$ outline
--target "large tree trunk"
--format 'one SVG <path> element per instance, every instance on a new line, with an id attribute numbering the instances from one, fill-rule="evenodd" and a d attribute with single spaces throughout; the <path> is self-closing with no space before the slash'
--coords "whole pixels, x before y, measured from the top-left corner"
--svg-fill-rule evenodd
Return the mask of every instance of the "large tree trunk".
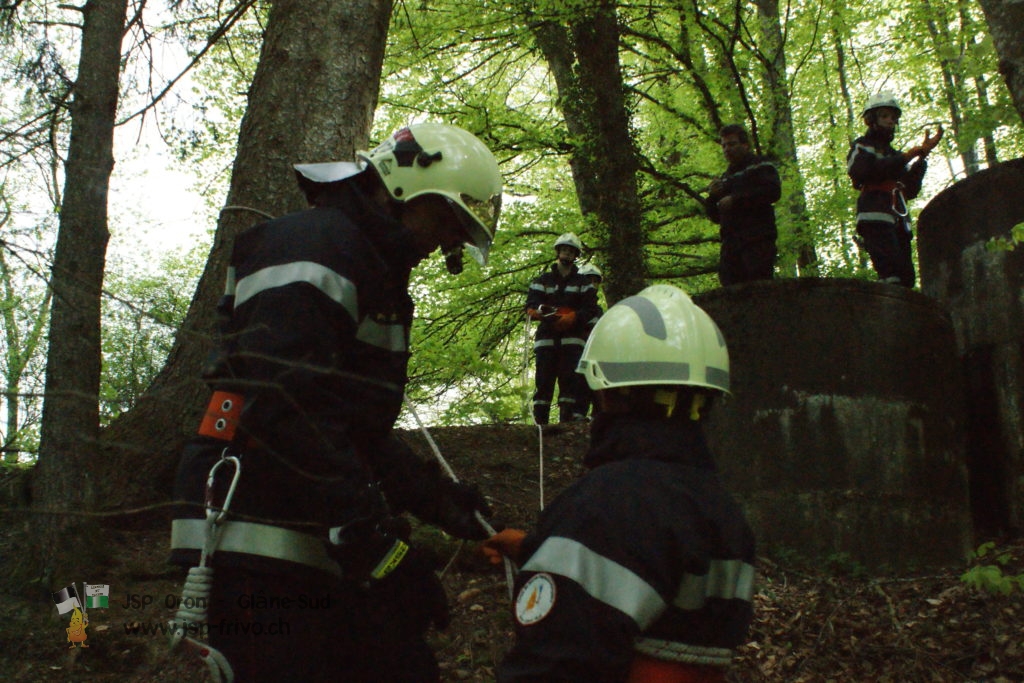
<path id="1" fill-rule="evenodd" d="M 262 219 L 250 208 L 276 216 L 305 207 L 292 168 L 293 163 L 354 159 L 354 151 L 367 145 L 378 93 L 392 3 L 388 0 L 276 0 L 272 5 L 260 58 L 249 93 L 248 107 L 241 125 L 226 207 L 220 216 L 213 246 L 189 310 L 166 365 L 136 406 L 107 430 L 103 440 L 113 469 L 132 472 L 131 484 L 106 492 L 105 500 L 110 507 L 122 507 L 169 494 L 172 475 L 183 440 L 195 432 L 209 393 L 198 377 L 214 341 L 216 303 L 222 293 L 232 240 L 239 232 Z"/>
<path id="2" fill-rule="evenodd" d="M 996 50 L 1000 58 L 999 69 L 1005 80 L 1019 115 L 1024 119 L 1024 43 L 1021 39 L 1021 28 L 1024 24 L 1024 3 L 1019 0 L 980 0 L 980 4 L 985 14 Z"/>
<path id="3" fill-rule="evenodd" d="M 50 286 L 53 293 L 39 457 L 33 480 L 34 502 L 32 560 L 29 569 L 55 590 L 82 576 L 68 573 L 88 567 L 88 552 L 96 546 L 90 537 L 91 519 L 82 515 L 94 507 L 94 469 L 98 453 L 98 397 L 101 369 L 100 329 L 101 293 L 108 239 L 107 206 L 109 179 L 113 166 L 113 134 L 118 98 L 121 54 L 120 49 L 127 11 L 127 0 L 91 0 L 84 5 L 81 51 L 71 107 L 71 129 L 64 195 Z"/>
<path id="4" fill-rule="evenodd" d="M 766 100 L 769 119 L 770 151 L 780 162 L 784 176 L 797 189 L 786 194 L 784 208 L 787 213 L 781 222 L 784 227 L 790 227 L 784 243 L 795 255 L 796 267 L 793 274 L 811 276 L 818 274 L 816 250 L 810 227 L 810 223 L 802 177 L 799 171 L 789 88 L 786 68 L 785 47 L 777 0 L 755 0 L 762 33 L 761 51 L 767 86 Z M 781 254 L 785 271 L 786 254 Z"/>
<path id="5" fill-rule="evenodd" d="M 584 217 L 595 221 L 600 245 L 605 251 L 605 293 L 609 305 L 642 289 L 647 278 L 643 247 L 645 243 L 637 185 L 638 161 L 629 128 L 630 120 L 618 56 L 619 32 L 614 2 L 603 1 L 568 20 L 568 28 L 553 21 L 541 21 L 533 26 L 538 45 L 554 75 L 558 91 L 559 106 L 576 147 L 570 162 L 580 207 Z"/>

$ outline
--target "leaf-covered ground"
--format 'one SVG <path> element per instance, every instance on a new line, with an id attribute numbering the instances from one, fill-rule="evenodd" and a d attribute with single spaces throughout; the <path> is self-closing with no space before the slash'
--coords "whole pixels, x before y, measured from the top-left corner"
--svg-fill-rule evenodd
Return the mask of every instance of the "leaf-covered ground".
<path id="1" fill-rule="evenodd" d="M 755 625 L 730 674 L 730 681 L 802 683 L 921 682 L 1015 683 L 1024 681 L 1024 594 L 1019 589 L 1006 596 L 982 592 L 964 584 L 959 577 L 967 567 L 952 567 L 928 576 L 868 577 L 855 564 L 808 568 L 775 558 L 760 559 Z M 166 621 L 175 611 L 165 603 L 180 592 L 181 572 L 165 563 L 168 530 L 160 528 L 109 529 L 106 541 L 117 549 L 113 564 L 104 568 L 84 568 L 81 580 L 111 584 L 111 608 L 90 611 L 89 649 L 68 650 L 64 634 L 67 618 L 58 616 L 50 597 L 40 589 L 6 586 L 0 598 L 0 680 L 35 682 L 47 681 L 204 681 L 205 669 L 188 655 L 167 655 L 164 636 L 142 633 L 146 628 Z M 469 544 L 461 545 L 428 530 L 420 530 L 419 535 L 447 560 L 442 576 L 451 596 L 453 619 L 447 631 L 430 633 L 447 681 L 488 682 L 512 638 L 512 627 L 505 573 L 486 564 Z M 517 426 L 438 429 L 432 436 L 458 476 L 476 483 L 492 498 L 497 515 L 507 524 L 528 527 L 540 506 L 539 441 L 536 429 Z M 544 436 L 544 500 L 549 500 L 576 475 L 587 436 L 585 426 L 556 427 Z M 1024 573 L 1024 541 L 1001 542 L 987 558 L 1004 576 Z M 24 517 L 7 515 L 0 538 L 0 565 L 25 543 L 19 533 Z M 154 596 L 152 603 L 136 609 L 120 607 L 128 593 Z M 427 456 L 427 442 L 416 433 L 409 440 Z M 327 658 L 323 681 L 332 680 Z"/>

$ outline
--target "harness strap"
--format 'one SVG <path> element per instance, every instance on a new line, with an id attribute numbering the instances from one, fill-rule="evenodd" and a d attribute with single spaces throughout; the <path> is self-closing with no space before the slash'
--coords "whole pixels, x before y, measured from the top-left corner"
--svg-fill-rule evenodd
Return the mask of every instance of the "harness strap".
<path id="1" fill-rule="evenodd" d="M 227 521 L 220 524 L 221 528 L 217 544 L 217 551 L 247 554 L 303 564 L 342 578 L 343 574 L 340 566 L 328 555 L 324 542 L 315 536 L 271 525 L 237 521 Z M 207 521 L 200 519 L 175 519 L 172 524 L 171 549 L 202 550 L 207 538 Z"/>
<path id="2" fill-rule="evenodd" d="M 897 181 L 893 180 L 889 180 L 876 183 L 865 183 L 859 188 L 862 192 L 869 191 L 879 191 L 890 192 L 897 188 Z"/>

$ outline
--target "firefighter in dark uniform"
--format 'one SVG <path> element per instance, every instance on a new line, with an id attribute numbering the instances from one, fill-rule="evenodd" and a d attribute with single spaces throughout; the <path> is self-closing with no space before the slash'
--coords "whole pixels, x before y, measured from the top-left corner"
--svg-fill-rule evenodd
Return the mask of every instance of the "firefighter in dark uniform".
<path id="1" fill-rule="evenodd" d="M 410 545 L 405 511 L 462 539 L 486 537 L 477 515 L 489 512 L 478 490 L 443 476 L 436 463 L 423 461 L 391 433 L 403 402 L 413 306 L 407 287 L 411 269 L 440 246 L 451 272 L 461 271 L 464 245 L 483 264 L 497 225 L 502 185 L 495 157 L 475 136 L 455 126 L 422 122 L 400 130 L 371 152 L 360 152 L 357 161 L 296 165 L 297 178 L 312 208 L 257 225 L 235 239 L 222 311 L 225 326 L 221 349 L 205 376 L 214 393 L 198 436 L 186 448 L 176 478 L 176 500 L 185 501 L 172 527 L 172 560 L 186 565 L 207 564 L 211 585 L 208 612 L 209 645 L 226 660 L 237 681 L 331 680 L 358 681 L 438 681 L 438 664 L 422 637 L 431 624 L 447 624 L 447 602 L 430 560 Z M 207 512 L 228 509 L 211 532 Z"/>
<path id="2" fill-rule="evenodd" d="M 535 531 L 527 535 L 507 528 L 484 543 L 485 554 L 500 553 L 522 562 L 514 590 L 515 642 L 497 671 L 498 682 L 679 683 L 723 681 L 735 647 L 745 642 L 752 614 L 755 549 L 753 534 L 737 504 L 722 486 L 700 424 L 713 397 L 729 390 L 729 363 L 726 345 L 715 323 L 681 289 L 657 284 L 612 306 L 596 325 L 579 365 L 603 409 L 592 423 L 591 444 L 583 462 L 590 470 L 561 494 L 542 512 Z"/>
<path id="3" fill-rule="evenodd" d="M 739 124 L 724 126 L 720 132 L 720 142 L 728 167 L 724 174 L 709 185 L 705 207 L 710 219 L 720 225 L 720 240 L 719 278 L 722 286 L 760 279 L 772 279 L 777 251 L 777 230 L 773 205 L 781 197 L 781 181 L 775 165 L 770 161 L 751 152 L 748 132 Z"/>
<path id="4" fill-rule="evenodd" d="M 582 385 L 575 372 L 586 338 L 586 331 L 600 315 L 596 288 L 587 277 L 581 274 L 574 262 L 582 252 L 582 244 L 574 233 L 564 233 L 555 242 L 556 262 L 534 279 L 529 286 L 525 306 L 528 317 L 539 322 L 534 339 L 536 389 L 533 398 L 533 418 L 537 425 L 549 424 L 551 404 L 557 381 L 559 416 L 560 423 L 586 419 L 578 405 Z"/>
<path id="5" fill-rule="evenodd" d="M 884 92 L 871 96 L 861 116 L 869 130 L 854 141 L 848 155 L 848 173 L 854 185 L 860 192 L 857 202 L 857 232 L 870 256 L 880 281 L 910 287 L 914 286 L 916 278 L 911 249 L 912 234 L 906 200 L 918 197 L 927 166 L 926 157 L 942 138 L 943 130 L 940 126 L 934 137 L 926 131 L 923 143 L 905 152 L 894 149 L 892 143 L 901 114 L 899 103 L 892 94 Z"/>

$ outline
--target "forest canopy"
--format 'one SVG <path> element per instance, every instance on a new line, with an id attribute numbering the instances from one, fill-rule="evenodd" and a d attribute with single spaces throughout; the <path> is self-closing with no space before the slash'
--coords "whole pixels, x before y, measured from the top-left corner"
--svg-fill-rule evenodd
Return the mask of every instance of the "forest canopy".
<path id="1" fill-rule="evenodd" d="M 862 132 L 860 110 L 869 95 L 882 89 L 897 93 L 904 110 L 895 145 L 908 148 L 941 124 L 948 134 L 932 157 L 927 186 L 912 210 L 958 179 L 1021 154 L 1021 119 L 1003 79 L 987 18 L 975 0 L 895 0 L 884 5 L 857 1 L 699 0 L 647 2 L 433 0 L 393 4 L 370 144 L 410 121 L 453 122 L 478 134 L 497 153 L 506 182 L 505 209 L 490 263 L 451 278 L 435 258 L 415 271 L 413 291 L 417 306 L 409 399 L 430 423 L 453 424 L 522 421 L 531 363 L 522 306 L 528 281 L 552 260 L 555 236 L 573 230 L 584 243 L 583 260 L 598 264 L 607 275 L 606 294 L 611 301 L 643 282 L 672 282 L 695 294 L 716 286 L 717 230 L 701 209 L 702 192 L 724 166 L 717 134 L 723 124 L 740 123 L 750 131 L 754 150 L 777 160 L 783 179 L 777 276 L 874 277 L 854 239 L 854 191 L 845 173 L 849 142 Z M 245 0 L 232 4 L 192 1 L 130 3 L 123 41 L 113 192 L 124 199 L 111 207 L 112 252 L 104 279 L 100 419 L 105 425 L 130 411 L 166 361 L 210 252 L 272 4 Z M 0 50 L 0 260 L 4 394 L 0 437 L 6 464 L 32 461 L 38 448 L 51 275 L 61 210 L 81 37 L 81 11 L 53 2 L 28 0 L 1 5 L 4 50 Z M 190 193 L 207 228 L 200 243 L 166 250 L 154 236 L 165 230 L 158 187 L 117 171 L 146 150 L 191 179 Z M 325 60 L 353 58 L 326 30 L 321 40 Z"/>

